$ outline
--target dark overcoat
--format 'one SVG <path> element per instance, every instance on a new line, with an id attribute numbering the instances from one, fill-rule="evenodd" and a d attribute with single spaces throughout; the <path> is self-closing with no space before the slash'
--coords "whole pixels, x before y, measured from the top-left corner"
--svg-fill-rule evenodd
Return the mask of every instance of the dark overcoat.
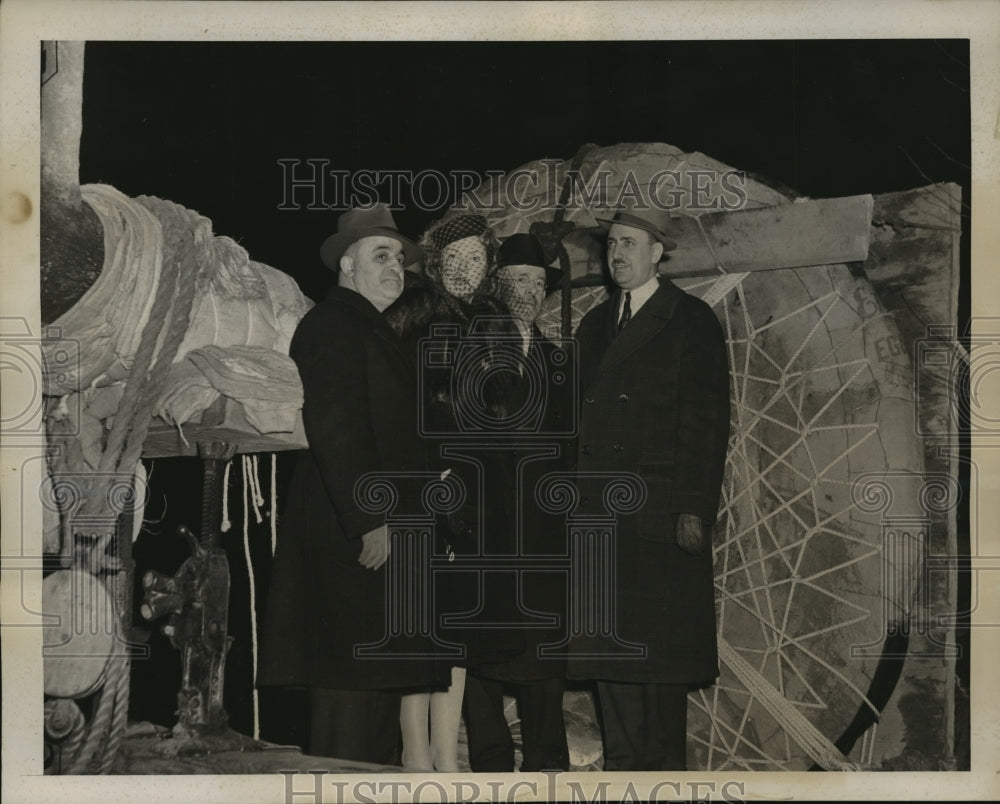
<path id="1" fill-rule="evenodd" d="M 434 553 L 433 592 L 434 637 L 444 646 L 459 646 L 464 655 L 453 664 L 469 667 L 500 661 L 523 650 L 513 572 L 483 571 L 476 563 L 477 557 L 513 555 L 514 545 L 512 522 L 514 483 L 510 446 L 483 423 L 502 422 L 515 386 L 508 373 L 491 371 L 488 367 L 518 334 L 506 308 L 490 296 L 479 297 L 470 303 L 451 297 L 437 282 L 414 281 L 384 315 L 421 371 L 421 394 L 411 398 L 420 418 L 429 467 L 435 472 L 450 470 L 464 487 L 464 504 L 452 513 L 436 517 Z"/>
<path id="2" fill-rule="evenodd" d="M 299 454 L 283 512 L 262 634 L 258 683 L 349 689 L 371 689 L 428 686 L 447 678 L 447 669 L 432 659 L 355 657 L 354 646 L 380 642 L 387 633 L 386 605 L 388 565 L 399 557 L 391 554 L 386 565 L 373 571 L 358 564 L 363 534 L 385 523 L 385 515 L 360 504 L 354 486 L 366 473 L 426 472 L 426 455 L 416 424 L 416 375 L 414 363 L 376 308 L 358 292 L 335 286 L 323 302 L 311 309 L 298 324 L 289 351 L 298 368 L 304 389 L 303 422 L 310 449 Z M 415 506 L 415 489 L 400 482 L 398 506 Z M 398 643 L 402 653 L 432 652 L 429 644 Z"/>
<path id="3" fill-rule="evenodd" d="M 577 332 L 581 369 L 581 399 L 578 456 L 579 513 L 604 513 L 605 475 L 626 472 L 639 476 L 646 498 L 637 510 L 617 515 L 614 545 L 614 593 L 609 602 L 620 641 L 646 647 L 645 659 L 615 657 L 606 638 L 582 637 L 571 642 L 570 677 L 639 682 L 690 683 L 712 681 L 718 674 L 712 552 L 708 544 L 700 556 L 683 551 L 675 540 L 678 513 L 696 514 L 710 524 L 716 521 L 729 432 L 729 373 L 725 338 L 717 318 L 708 305 L 661 278 L 660 286 L 619 334 L 616 326 L 620 291 L 584 316 Z"/>
<path id="4" fill-rule="evenodd" d="M 537 327 L 533 325 L 527 354 L 523 358 L 525 365 L 511 408 L 517 413 L 523 410 L 537 411 L 537 418 L 526 422 L 514 435 L 510 444 L 511 473 L 515 479 L 511 497 L 515 503 L 511 516 L 514 540 L 512 566 L 517 568 L 517 598 L 523 623 L 524 651 L 505 662 L 483 667 L 480 674 L 499 680 L 518 682 L 564 677 L 566 673 L 565 649 L 541 651 L 542 646 L 560 646 L 568 636 L 567 620 L 568 576 L 565 565 L 552 564 L 550 560 L 568 557 L 568 544 L 565 512 L 544 507 L 539 498 L 547 475 L 554 473 L 566 475 L 575 461 L 575 411 L 578 376 L 574 350 L 562 348 L 544 337 Z"/>

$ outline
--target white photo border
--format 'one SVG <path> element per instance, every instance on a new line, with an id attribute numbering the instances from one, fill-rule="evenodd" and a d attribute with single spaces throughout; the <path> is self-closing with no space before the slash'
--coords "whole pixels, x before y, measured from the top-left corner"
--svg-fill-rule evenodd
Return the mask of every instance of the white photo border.
<path id="1" fill-rule="evenodd" d="M 39 332 L 39 42 L 43 40 L 192 40 L 321 41 L 346 40 L 803 39 L 957 38 L 970 39 L 972 162 L 972 321 L 996 314 L 992 303 L 1000 298 L 1000 272 L 994 267 L 1000 246 L 1000 8 L 996 0 L 937 2 L 843 0 L 837 3 L 784 0 L 713 0 L 668 2 L 442 3 L 198 2 L 111 0 L 7 0 L 0 8 L 0 196 L 0 317 L 24 317 L 35 332 Z M 42 725 L 41 628 L 3 628 L 3 797 L 10 801 L 146 801 L 284 802 L 286 780 L 280 776 L 172 776 L 42 777 Z M 1000 583 L 978 583 L 979 609 L 973 617 L 971 772 L 834 774 L 830 773 L 671 774 L 685 792 L 697 791 L 690 783 L 714 781 L 718 796 L 726 782 L 742 782 L 727 793 L 747 799 L 992 799 L 1000 795 L 1000 695 L 990 696 L 1000 664 L 1000 632 L 995 628 L 974 628 L 984 612 L 1000 612 Z M 40 461 L 32 464 L 38 477 L 15 477 L 25 455 L 8 446 L 0 459 L 1 484 L 3 556 L 23 540 L 27 554 L 41 554 L 41 511 L 14 511 L 22 482 L 40 482 Z M 517 801 L 546 796 L 552 778 L 539 773 L 490 777 L 504 786 L 485 785 L 486 776 L 433 776 L 447 790 L 473 794 L 469 781 L 480 779 L 478 800 L 494 800 L 499 791 Z M 1000 475 L 994 450 L 972 441 L 972 457 L 981 471 L 971 502 L 983 523 L 1000 522 Z M 640 795 L 666 778 L 664 774 L 559 774 L 556 795 L 568 801 L 567 781 L 575 780 L 592 796 L 604 780 L 607 800 L 619 800 L 630 780 Z M 14 611 L 41 611 L 41 583 L 18 583 L 16 566 L 7 564 L 0 587 L 3 621 Z M 3 389 L 5 407 L 17 405 L 24 386 L 9 382 Z M 996 532 L 977 534 L 988 555 L 1000 555 Z M 369 777 L 343 774 L 336 779 L 346 792 Z M 392 788 L 362 790 L 374 800 L 392 801 Z M 322 801 L 337 801 L 336 787 L 327 784 Z M 439 800 L 431 787 L 421 791 L 426 800 Z M 676 797 L 676 786 L 661 794 Z M 409 777 L 394 773 L 394 783 Z"/>

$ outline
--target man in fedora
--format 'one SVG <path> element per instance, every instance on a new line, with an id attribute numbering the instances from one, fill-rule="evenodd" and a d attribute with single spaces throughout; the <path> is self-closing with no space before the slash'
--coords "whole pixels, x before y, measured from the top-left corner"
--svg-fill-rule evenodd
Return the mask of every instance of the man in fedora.
<path id="1" fill-rule="evenodd" d="M 566 469 L 571 461 L 572 429 L 567 426 L 572 403 L 572 361 L 554 355 L 560 347 L 544 337 L 535 323 L 547 294 L 559 284 L 563 271 L 549 266 L 541 244 L 533 234 L 517 233 L 504 240 L 498 251 L 497 295 L 509 309 L 522 337 L 509 364 L 519 366 L 521 375 L 510 410 L 519 430 L 530 430 L 535 438 L 515 441 L 506 456 L 511 462 L 511 476 L 519 479 L 510 502 L 516 540 L 510 566 L 519 572 L 517 588 L 511 590 L 525 618 L 537 620 L 539 614 L 558 617 L 556 626 L 524 628 L 525 651 L 506 661 L 480 665 L 467 674 L 465 710 L 471 769 L 480 772 L 510 772 L 514 770 L 514 745 L 504 712 L 504 691 L 517 695 L 523 748 L 520 771 L 569 770 L 569 756 L 562 705 L 566 668 L 565 656 L 547 656 L 539 650 L 542 645 L 559 643 L 566 635 L 566 577 L 564 571 L 522 571 L 532 556 L 567 556 L 565 525 L 561 517 L 543 510 L 535 498 L 536 485 L 546 473 Z"/>
<path id="2" fill-rule="evenodd" d="M 372 513 L 359 504 L 355 483 L 370 473 L 424 472 L 427 462 L 417 426 L 415 366 L 380 313 L 403 292 L 404 266 L 419 258 L 420 248 L 397 230 L 388 208 L 380 204 L 369 209 L 351 209 L 339 218 L 337 232 L 325 240 L 319 253 L 324 264 L 338 276 L 327 297 L 304 315 L 291 340 L 290 353 L 298 368 L 304 389 L 303 421 L 309 449 L 300 453 L 290 485 L 282 519 L 262 637 L 259 684 L 308 687 L 311 717 L 309 753 L 383 764 L 395 764 L 399 739 L 399 689 L 431 685 L 440 681 L 440 668 L 431 660 L 355 657 L 355 646 L 379 643 L 386 633 L 386 586 L 389 537 L 383 514 Z"/>
<path id="3" fill-rule="evenodd" d="M 616 289 L 610 298 L 585 315 L 576 334 L 580 356 L 581 409 L 577 461 L 580 510 L 601 513 L 609 502 L 601 493 L 610 476 L 629 474 L 640 478 L 645 500 L 635 511 L 615 513 L 615 589 L 606 612 L 621 644 L 638 648 L 618 651 L 610 639 L 583 636 L 570 643 L 569 677 L 596 679 L 604 730 L 604 770 L 686 770 L 686 719 L 688 686 L 712 683 L 718 674 L 711 534 L 718 510 L 729 430 L 729 374 L 725 338 L 717 318 L 708 305 L 658 274 L 658 264 L 675 245 L 667 233 L 667 213 L 639 209 L 619 212 L 605 221 L 607 261 Z"/>

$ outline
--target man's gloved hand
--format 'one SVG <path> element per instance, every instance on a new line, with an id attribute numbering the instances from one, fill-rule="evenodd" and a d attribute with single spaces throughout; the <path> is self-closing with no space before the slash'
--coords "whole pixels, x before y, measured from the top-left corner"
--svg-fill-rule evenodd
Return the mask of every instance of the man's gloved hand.
<path id="1" fill-rule="evenodd" d="M 363 546 L 357 561 L 363 566 L 373 570 L 379 569 L 387 560 L 390 550 L 387 525 L 382 525 L 362 535 Z"/>
<path id="2" fill-rule="evenodd" d="M 676 528 L 676 539 L 679 546 L 685 551 L 694 555 L 700 555 L 705 552 L 708 541 L 708 529 L 699 516 L 682 512 L 678 517 Z"/>

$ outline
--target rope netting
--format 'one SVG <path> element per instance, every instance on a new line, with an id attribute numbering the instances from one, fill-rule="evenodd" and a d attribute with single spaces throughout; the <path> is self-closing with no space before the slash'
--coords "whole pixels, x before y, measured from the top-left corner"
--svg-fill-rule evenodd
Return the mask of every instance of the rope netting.
<path id="1" fill-rule="evenodd" d="M 732 382 L 733 426 L 715 552 L 723 676 L 713 689 L 693 697 L 695 723 L 708 721 L 708 732 L 691 735 L 704 749 L 707 768 L 800 768 L 801 753 L 829 770 L 853 767 L 803 712 L 835 734 L 845 725 L 822 715 L 834 707 L 844 709 L 844 696 L 856 706 L 867 704 L 865 668 L 846 664 L 840 644 L 858 642 L 872 620 L 878 620 L 880 602 L 860 606 L 859 583 L 843 581 L 856 572 L 869 580 L 877 598 L 881 552 L 879 529 L 851 526 L 854 509 L 849 491 L 858 473 L 850 458 L 858 456 L 857 467 L 887 467 L 877 414 L 866 422 L 845 407 L 845 399 L 872 379 L 862 331 L 886 325 L 875 318 L 832 332 L 831 317 L 845 312 L 845 294 L 837 289 L 806 300 L 781 314 L 755 321 L 763 305 L 748 298 L 745 280 L 721 295 L 716 285 L 725 280 L 713 280 L 687 288 L 714 303 L 727 333 Z M 878 407 L 877 400 L 859 407 Z"/>

